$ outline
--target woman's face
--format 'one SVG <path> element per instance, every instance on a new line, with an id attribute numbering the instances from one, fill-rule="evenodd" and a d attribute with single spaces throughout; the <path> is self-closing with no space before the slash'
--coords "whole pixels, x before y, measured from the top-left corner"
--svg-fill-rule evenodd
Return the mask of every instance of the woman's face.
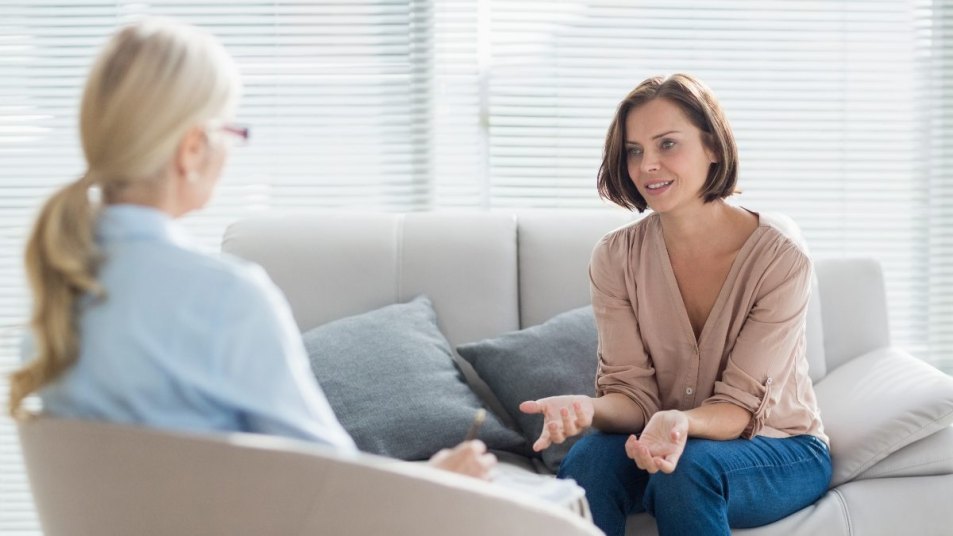
<path id="1" fill-rule="evenodd" d="M 627 169 L 631 179 L 652 210 L 661 213 L 703 202 L 699 194 L 708 175 L 710 165 L 716 161 L 715 154 L 702 142 L 702 132 L 692 124 L 680 108 L 672 102 L 663 98 L 656 98 L 629 111 L 625 123 Z"/>

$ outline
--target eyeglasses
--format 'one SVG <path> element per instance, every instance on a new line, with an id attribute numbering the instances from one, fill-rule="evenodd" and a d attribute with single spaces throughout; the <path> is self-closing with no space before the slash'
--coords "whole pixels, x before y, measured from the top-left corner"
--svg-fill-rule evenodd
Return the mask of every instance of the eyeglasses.
<path id="1" fill-rule="evenodd" d="M 239 145 L 246 145 L 250 138 L 250 128 L 244 125 L 232 123 L 214 123 L 208 126 L 209 128 L 221 130 L 233 136 L 237 139 Z"/>

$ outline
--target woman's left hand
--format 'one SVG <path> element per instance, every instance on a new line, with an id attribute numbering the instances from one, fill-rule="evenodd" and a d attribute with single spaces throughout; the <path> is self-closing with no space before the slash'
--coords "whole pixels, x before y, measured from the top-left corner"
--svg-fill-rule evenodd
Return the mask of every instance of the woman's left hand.
<path id="1" fill-rule="evenodd" d="M 645 426 L 640 436 L 631 435 L 625 445 L 627 455 L 636 462 L 638 467 L 653 474 L 659 471 L 670 473 L 674 471 L 686 444 L 688 433 L 688 418 L 683 412 L 674 410 L 656 412 Z"/>

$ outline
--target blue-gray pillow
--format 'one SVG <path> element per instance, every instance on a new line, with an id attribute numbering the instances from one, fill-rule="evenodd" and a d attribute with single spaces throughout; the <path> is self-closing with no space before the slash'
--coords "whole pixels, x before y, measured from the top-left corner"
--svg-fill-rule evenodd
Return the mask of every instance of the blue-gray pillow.
<path id="1" fill-rule="evenodd" d="M 563 313 L 540 325 L 491 339 L 457 346 L 457 350 L 461 357 L 470 363 L 513 419 L 517 422 L 530 445 L 536 441 L 542 431 L 543 419 L 541 415 L 526 415 L 518 409 L 520 402 L 565 394 L 595 395 L 594 381 L 597 364 L 597 333 L 591 305 Z M 542 450 L 541 457 L 546 467 L 556 473 L 562 460 L 579 436 Z"/>
<path id="2" fill-rule="evenodd" d="M 339 420 L 362 451 L 407 460 L 424 460 L 443 448 L 450 447 L 462 441 L 481 403 L 465 382 L 453 361 L 451 346 L 439 330 L 431 301 L 425 297 L 419 297 L 407 303 L 390 305 L 368 313 L 336 320 L 309 330 L 303 336 L 313 371 Z M 507 428 L 489 412 L 478 437 L 492 449 L 525 451 L 525 443 L 520 434 Z"/>

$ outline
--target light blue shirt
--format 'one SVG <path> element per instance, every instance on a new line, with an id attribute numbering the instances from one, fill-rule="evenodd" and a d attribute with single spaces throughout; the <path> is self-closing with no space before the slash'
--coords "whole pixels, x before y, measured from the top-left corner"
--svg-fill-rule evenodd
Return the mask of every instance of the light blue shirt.
<path id="1" fill-rule="evenodd" d="M 107 293 L 103 301 L 85 299 L 80 314 L 81 347 L 78 361 L 63 376 L 40 391 L 45 412 L 62 417 L 140 424 L 183 431 L 243 431 L 305 439 L 350 451 L 357 450 L 353 441 L 337 420 L 310 369 L 303 343 L 285 298 L 260 267 L 229 256 L 213 257 L 196 250 L 182 228 L 163 212 L 135 205 L 107 206 L 97 224 L 96 237 L 106 257 L 97 277 Z"/>

